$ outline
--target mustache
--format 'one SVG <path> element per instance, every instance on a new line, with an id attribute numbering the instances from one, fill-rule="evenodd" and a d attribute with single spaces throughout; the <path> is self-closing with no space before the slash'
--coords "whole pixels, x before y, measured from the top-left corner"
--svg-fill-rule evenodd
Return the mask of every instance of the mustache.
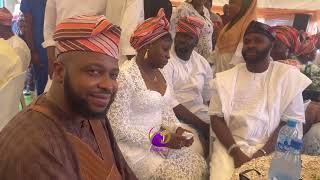
<path id="1" fill-rule="evenodd" d="M 98 90 L 94 90 L 89 93 L 95 94 L 108 95 L 114 94 L 116 91 L 116 89 L 110 90 L 112 89 L 99 88 Z"/>
<path id="2" fill-rule="evenodd" d="M 243 52 L 247 53 L 245 52 L 253 52 L 257 53 L 259 51 L 255 48 L 249 48 L 251 49 L 247 49 Z"/>
<path id="3" fill-rule="evenodd" d="M 180 52 L 187 52 L 191 51 L 190 48 L 184 47 L 178 47 L 176 50 Z"/>

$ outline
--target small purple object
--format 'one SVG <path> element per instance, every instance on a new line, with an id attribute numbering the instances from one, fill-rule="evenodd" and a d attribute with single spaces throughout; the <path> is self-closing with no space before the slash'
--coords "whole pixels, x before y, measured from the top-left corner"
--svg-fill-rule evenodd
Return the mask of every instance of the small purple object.
<path id="1" fill-rule="evenodd" d="M 163 143 L 165 137 L 162 136 L 160 132 L 157 132 L 153 137 L 151 141 L 152 145 L 156 146 L 157 147 L 166 147 L 166 144 Z"/>

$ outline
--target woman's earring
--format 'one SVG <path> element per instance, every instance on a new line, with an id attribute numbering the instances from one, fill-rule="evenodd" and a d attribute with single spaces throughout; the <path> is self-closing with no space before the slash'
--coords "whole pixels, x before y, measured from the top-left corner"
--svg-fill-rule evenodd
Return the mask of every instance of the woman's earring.
<path id="1" fill-rule="evenodd" d="M 144 56 L 145 61 L 147 58 L 148 60 L 149 54 L 149 50 L 148 48 Z"/>

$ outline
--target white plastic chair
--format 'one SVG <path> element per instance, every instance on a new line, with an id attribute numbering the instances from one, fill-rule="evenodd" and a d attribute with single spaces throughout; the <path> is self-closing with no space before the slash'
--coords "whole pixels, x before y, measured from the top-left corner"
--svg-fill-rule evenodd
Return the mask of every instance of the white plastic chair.
<path id="1" fill-rule="evenodd" d="M 0 132 L 4 127 L 19 111 L 19 105 L 21 96 L 23 91 L 25 79 L 26 77 L 26 72 L 23 72 L 11 78 L 1 87 L 0 88 L 0 99 L 2 106 L 1 104 L 0 113 Z"/>

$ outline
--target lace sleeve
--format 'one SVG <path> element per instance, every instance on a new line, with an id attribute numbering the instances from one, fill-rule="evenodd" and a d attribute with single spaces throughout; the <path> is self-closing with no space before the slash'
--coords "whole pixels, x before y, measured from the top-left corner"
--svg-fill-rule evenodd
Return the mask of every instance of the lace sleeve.
<path id="1" fill-rule="evenodd" d="M 135 91 L 133 85 L 132 81 L 129 75 L 127 77 L 124 73 L 120 73 L 118 79 L 118 91 L 114 101 L 110 108 L 108 113 L 108 117 L 116 139 L 118 141 L 141 146 L 142 145 L 146 147 L 150 147 L 150 142 L 148 136 L 148 130 L 142 128 L 137 126 L 131 122 L 130 117 L 130 105 L 132 100 L 132 96 Z"/>
<path id="2" fill-rule="evenodd" d="M 175 132 L 177 128 L 178 128 L 180 123 L 176 117 L 172 109 L 168 108 L 165 108 L 162 114 L 163 118 L 162 121 L 163 119 L 162 123 L 162 127 L 170 131 L 171 132 Z"/>

